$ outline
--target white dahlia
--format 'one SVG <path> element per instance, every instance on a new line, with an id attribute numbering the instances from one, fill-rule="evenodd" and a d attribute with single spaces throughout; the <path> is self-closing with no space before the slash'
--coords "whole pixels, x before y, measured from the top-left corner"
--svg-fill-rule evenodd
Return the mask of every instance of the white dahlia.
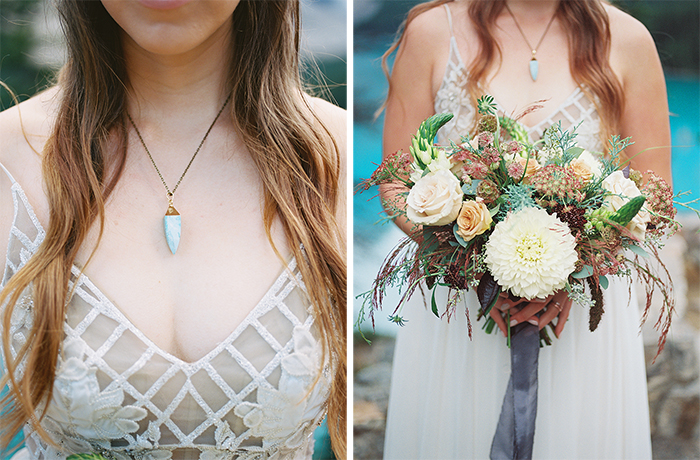
<path id="1" fill-rule="evenodd" d="M 505 220 L 497 224 L 486 245 L 486 263 L 494 278 L 504 290 L 509 290 L 515 295 L 529 299 L 545 297 L 564 287 L 568 277 L 574 270 L 578 256 L 575 247 L 575 240 L 567 225 L 554 216 L 541 209 L 531 207 L 527 207 L 509 214 Z"/>

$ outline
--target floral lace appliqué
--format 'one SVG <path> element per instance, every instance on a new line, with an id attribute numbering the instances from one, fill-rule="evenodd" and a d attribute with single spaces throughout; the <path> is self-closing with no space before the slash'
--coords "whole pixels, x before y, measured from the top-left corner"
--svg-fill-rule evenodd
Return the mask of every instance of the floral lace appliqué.
<path id="1" fill-rule="evenodd" d="M 281 375 L 278 389 L 267 387 L 258 388 L 257 403 L 243 402 L 236 407 L 235 412 L 250 430 L 254 436 L 263 438 L 263 450 L 278 446 L 281 453 L 285 451 L 293 451 L 308 443 L 312 432 L 323 413 L 322 407 L 327 397 L 327 386 L 317 381 L 321 368 L 321 358 L 317 342 L 307 327 L 298 326 L 293 329 L 294 352 L 284 358 L 281 363 Z"/>
<path id="2" fill-rule="evenodd" d="M 96 375 L 96 367 L 88 366 L 84 360 L 85 353 L 83 343 L 77 339 L 65 342 L 58 364 L 53 391 L 53 397 L 42 423 L 44 427 L 64 451 L 71 453 L 84 453 L 99 449 L 109 449 L 111 440 L 119 439 L 138 430 L 139 426 L 137 422 L 143 419 L 147 414 L 143 408 L 128 405 L 123 406 L 124 392 L 119 388 L 101 392 Z"/>

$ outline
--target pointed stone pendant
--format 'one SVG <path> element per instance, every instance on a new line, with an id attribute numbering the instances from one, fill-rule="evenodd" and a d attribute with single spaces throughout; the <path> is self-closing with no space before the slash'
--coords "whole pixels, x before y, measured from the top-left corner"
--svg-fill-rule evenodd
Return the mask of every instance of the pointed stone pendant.
<path id="1" fill-rule="evenodd" d="M 181 216 L 171 203 L 164 217 L 164 229 L 167 242 L 172 254 L 176 253 L 180 241 L 181 233 Z"/>
<path id="2" fill-rule="evenodd" d="M 537 60 L 534 56 L 529 63 L 529 68 L 531 77 L 533 81 L 536 81 L 538 77 L 538 62 Z"/>

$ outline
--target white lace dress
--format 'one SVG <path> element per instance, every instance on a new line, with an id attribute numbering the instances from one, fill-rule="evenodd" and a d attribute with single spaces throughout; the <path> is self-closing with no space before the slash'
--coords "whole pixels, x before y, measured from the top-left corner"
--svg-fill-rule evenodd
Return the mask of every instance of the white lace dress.
<path id="1" fill-rule="evenodd" d="M 27 447 L 15 457 L 48 460 L 64 459 L 71 454 L 95 452 L 114 460 L 198 459 L 203 460 L 286 459 L 310 459 L 313 451 L 313 432 L 324 416 L 331 376 L 328 367 L 321 362 L 321 345 L 296 264 L 293 260 L 242 323 L 218 346 L 196 362 L 185 362 L 159 348 L 128 320 L 112 302 L 86 277 L 73 267 L 75 292 L 68 306 L 52 399 L 41 424 L 57 446 L 46 444 L 28 425 L 25 431 Z M 3 284 L 27 262 L 46 236 L 21 187 L 8 172 L 15 212 L 9 243 Z M 21 347 L 32 324 L 32 297 L 28 294 L 22 297 L 12 317 L 12 354 Z"/>
<path id="2" fill-rule="evenodd" d="M 433 315 L 418 294 L 403 311 L 408 323 L 399 330 L 395 350 L 385 442 L 385 459 L 480 459 L 488 457 L 510 371 L 510 355 L 501 332 L 486 334 L 475 320 L 478 303 L 475 293 L 470 291 L 455 318 L 448 322 Z M 539 397 L 533 459 L 651 459 L 649 415 L 643 345 L 639 330 L 641 316 L 633 290 L 631 303 L 627 283 L 612 276 L 610 286 L 605 292 L 605 313 L 597 331 L 588 331 L 588 311 L 574 304 L 562 335 L 553 345 L 539 350 Z M 435 112 L 452 112 L 456 117 L 438 133 L 439 142 L 455 139 L 471 129 L 475 111 L 462 85 L 466 69 L 452 37 L 449 62 L 435 101 Z M 578 131 L 578 142 L 592 151 L 600 151 L 598 116 L 592 103 L 577 89 L 561 106 L 544 121 L 529 130 L 532 137 L 537 139 L 548 126 L 561 119 L 564 130 L 583 121 Z M 474 338 L 469 339 L 464 308 L 469 308 Z M 438 300 L 445 306 L 447 289 L 439 291 Z"/>

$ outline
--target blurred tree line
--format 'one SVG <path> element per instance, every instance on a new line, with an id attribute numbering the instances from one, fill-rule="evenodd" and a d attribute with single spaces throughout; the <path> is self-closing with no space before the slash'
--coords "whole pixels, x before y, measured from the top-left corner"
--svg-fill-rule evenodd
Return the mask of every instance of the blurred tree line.
<path id="1" fill-rule="evenodd" d="M 667 71 L 692 73 L 697 76 L 700 68 L 700 1 L 694 0 L 614 0 L 614 4 L 641 21 L 653 35 L 662 63 Z"/>
<path id="2" fill-rule="evenodd" d="M 53 73 L 53 69 L 38 64 L 30 58 L 30 54 L 36 45 L 34 30 L 30 25 L 30 18 L 33 18 L 43 10 L 41 0 L 32 0 L 12 1 L 0 0 L 0 80 L 9 86 L 22 101 L 46 86 Z M 4 109 L 13 104 L 11 97 L 3 88 L 0 92 L 0 108 Z"/>
<path id="3" fill-rule="evenodd" d="M 57 70 L 31 57 L 40 43 L 36 35 L 38 26 L 32 26 L 32 21 L 43 21 L 44 0 L 0 0 L 0 80 L 9 86 L 21 101 L 29 97 L 48 85 Z M 342 107 L 347 107 L 346 74 L 346 61 L 344 57 L 330 57 L 323 60 L 304 58 L 302 64 L 302 77 L 313 94 L 334 102 Z M 5 90 L 0 88 L 0 110 L 13 105 L 12 96 Z"/>
<path id="4" fill-rule="evenodd" d="M 654 38 L 665 70 L 674 73 L 683 72 L 698 76 L 700 67 L 700 1 L 696 0 L 612 0 L 613 4 L 640 20 L 649 30 Z M 384 0 L 379 6 L 373 18 L 360 24 L 355 28 L 356 34 L 366 37 L 394 34 L 404 19 L 408 9 L 422 2 L 417 0 Z M 356 45 L 362 46 L 362 38 Z"/>

